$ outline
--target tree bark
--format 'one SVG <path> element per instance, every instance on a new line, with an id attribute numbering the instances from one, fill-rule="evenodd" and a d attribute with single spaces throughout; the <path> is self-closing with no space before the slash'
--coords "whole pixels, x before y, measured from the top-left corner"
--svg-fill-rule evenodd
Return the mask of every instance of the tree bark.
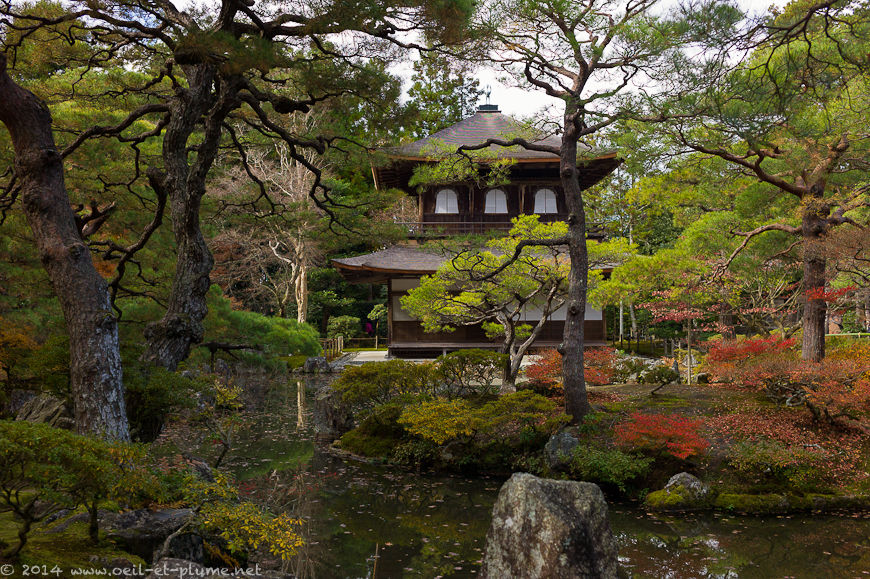
<path id="1" fill-rule="evenodd" d="M 208 312 L 206 297 L 210 284 L 210 274 L 214 261 L 200 230 L 199 211 L 202 194 L 189 191 L 182 187 L 169 186 L 172 222 L 177 249 L 176 269 L 165 314 L 161 320 L 148 325 L 145 331 L 147 347 L 142 359 L 152 364 L 174 371 L 180 362 L 188 357 L 191 346 L 202 341 L 204 333 L 203 320 Z M 164 176 L 165 185 L 168 178 Z"/>
<path id="2" fill-rule="evenodd" d="M 565 195 L 568 212 L 568 231 L 570 266 L 568 280 L 569 284 L 566 317 L 563 340 L 560 350 L 563 357 L 562 368 L 566 412 L 571 418 L 572 424 L 579 424 L 591 409 L 588 401 L 584 373 L 584 324 L 588 277 L 588 257 L 586 245 L 586 222 L 585 209 L 578 177 L 577 156 L 578 129 L 573 119 L 574 111 L 569 103 L 566 107 L 560 156 L 560 176 Z"/>
<path id="3" fill-rule="evenodd" d="M 825 299 L 814 299 L 811 293 L 824 291 L 826 280 L 825 276 L 826 264 L 823 242 L 825 223 L 822 217 L 812 208 L 807 208 L 802 217 L 801 234 L 803 238 L 803 275 L 804 305 L 802 315 L 802 325 L 803 331 L 801 359 L 819 363 L 825 356 L 825 324 L 827 309 Z"/>
<path id="4" fill-rule="evenodd" d="M 34 236 L 41 259 L 63 311 L 70 342 L 70 383 L 77 432 L 97 435 L 108 439 L 129 440 L 129 431 L 125 407 L 117 322 L 111 308 L 107 284 L 94 267 L 90 253 L 78 230 L 65 187 L 62 160 L 53 139 L 50 111 L 34 94 L 17 85 L 6 72 L 6 56 L 0 53 L 0 120 L 9 130 L 15 152 L 16 175 L 26 217 Z"/>
<path id="5" fill-rule="evenodd" d="M 308 266 L 304 263 L 300 265 L 300 270 L 295 285 L 295 291 L 297 307 L 297 321 L 304 324 L 307 320 L 308 298 Z"/>
<path id="6" fill-rule="evenodd" d="M 167 309 L 162 319 L 149 325 L 145 332 L 147 347 L 141 359 L 173 371 L 189 354 L 191 346 L 202 341 L 204 330 L 202 322 L 208 311 L 206 298 L 210 285 L 210 275 L 214 262 L 201 231 L 199 214 L 202 199 L 206 192 L 205 179 L 216 157 L 221 135 L 223 121 L 238 102 L 238 88 L 230 77 L 218 79 L 215 66 L 208 64 L 184 67 L 189 85 L 188 89 L 178 89 L 180 94 L 171 104 L 169 121 L 163 141 L 164 173 L 151 179 L 154 184 L 165 189 L 170 200 L 170 211 L 176 243 L 177 261 Z M 190 160 L 190 138 L 205 115 L 202 142 L 197 146 L 194 160 Z"/>

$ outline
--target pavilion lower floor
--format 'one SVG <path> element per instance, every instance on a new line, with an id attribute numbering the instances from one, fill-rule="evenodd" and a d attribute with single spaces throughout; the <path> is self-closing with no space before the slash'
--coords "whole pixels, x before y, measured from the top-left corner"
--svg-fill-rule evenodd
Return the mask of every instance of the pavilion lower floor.
<path id="1" fill-rule="evenodd" d="M 433 357 L 456 350 L 475 348 L 488 349 L 499 349 L 502 345 L 500 340 L 490 340 L 480 326 L 459 327 L 453 332 L 426 333 L 418 321 L 397 321 L 393 320 L 390 329 L 389 355 L 396 357 Z M 548 321 L 532 347 L 532 351 L 557 347 L 562 341 L 564 329 L 564 321 Z M 586 347 L 602 346 L 606 344 L 606 336 L 604 320 L 586 320 L 584 329 Z"/>

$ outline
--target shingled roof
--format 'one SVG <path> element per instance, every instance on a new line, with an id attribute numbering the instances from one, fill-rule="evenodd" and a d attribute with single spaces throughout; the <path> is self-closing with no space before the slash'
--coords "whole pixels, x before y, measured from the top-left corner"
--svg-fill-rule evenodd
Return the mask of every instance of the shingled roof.
<path id="1" fill-rule="evenodd" d="M 558 148 L 562 142 L 558 136 L 550 136 L 543 138 L 539 131 L 521 124 L 514 119 L 501 113 L 495 105 L 482 105 L 474 115 L 429 136 L 411 143 L 385 150 L 388 155 L 406 158 L 423 159 L 436 158 L 463 145 L 474 145 L 482 143 L 489 139 L 509 139 L 520 137 L 530 140 L 534 143 Z M 508 148 L 496 145 L 489 145 L 488 151 L 499 158 L 524 159 L 538 159 L 557 160 L 559 156 L 552 153 L 530 150 L 517 146 Z"/>
<path id="2" fill-rule="evenodd" d="M 381 150 L 390 160 L 389 163 L 372 166 L 375 185 L 378 189 L 393 187 L 412 192 L 409 183 L 415 167 L 421 163 L 433 163 L 455 152 L 458 147 L 464 145 L 478 145 L 489 139 L 509 140 L 520 136 L 534 143 L 554 147 L 561 146 L 561 138 L 554 135 L 546 136 L 532 127 L 526 126 L 499 111 L 497 105 L 481 105 L 474 115 L 429 136 L 411 143 Z M 612 172 L 622 162 L 615 152 L 596 152 L 578 143 L 578 167 L 582 165 L 580 180 L 582 189 L 591 186 Z M 511 159 L 519 166 L 532 167 L 558 175 L 559 156 L 553 153 L 525 149 L 520 146 L 504 147 L 491 144 L 486 150 L 492 157 L 499 159 Z"/>
<path id="3" fill-rule="evenodd" d="M 417 276 L 434 273 L 447 257 L 432 250 L 425 251 L 416 246 L 404 245 L 396 245 L 379 251 L 355 257 L 330 260 L 333 266 L 349 281 L 359 283 L 381 283 L 398 274 Z"/>

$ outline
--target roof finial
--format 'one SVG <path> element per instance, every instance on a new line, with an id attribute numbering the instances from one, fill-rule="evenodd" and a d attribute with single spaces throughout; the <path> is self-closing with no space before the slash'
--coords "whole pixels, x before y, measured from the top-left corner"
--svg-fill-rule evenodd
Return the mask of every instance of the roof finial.
<path id="1" fill-rule="evenodd" d="M 490 103 L 490 98 L 492 90 L 491 85 L 487 84 L 485 88 L 485 92 L 484 93 L 486 97 L 486 104 L 489 105 Z"/>

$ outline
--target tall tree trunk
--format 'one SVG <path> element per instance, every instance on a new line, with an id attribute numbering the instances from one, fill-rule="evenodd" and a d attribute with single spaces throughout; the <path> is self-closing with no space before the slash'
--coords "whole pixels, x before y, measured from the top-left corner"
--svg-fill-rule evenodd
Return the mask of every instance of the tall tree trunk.
<path id="1" fill-rule="evenodd" d="M 154 186 L 162 186 L 168 193 L 177 253 L 176 268 L 166 312 L 162 319 L 149 325 L 145 332 L 147 347 L 141 359 L 173 371 L 189 354 L 191 346 L 202 340 L 204 330 L 202 322 L 208 312 L 206 298 L 210 285 L 210 274 L 214 261 L 201 232 L 199 214 L 207 175 L 214 162 L 220 142 L 223 121 L 238 102 L 238 87 L 231 78 L 216 79 L 216 69 L 211 63 L 185 67 L 185 74 L 189 84 L 188 89 L 178 89 L 180 94 L 171 104 L 170 117 L 163 140 L 164 174 L 151 179 Z M 192 162 L 189 139 L 205 114 L 206 116 L 201 143 L 196 148 L 196 154 Z"/>
<path id="2" fill-rule="evenodd" d="M 563 359 L 562 369 L 566 412 L 571 418 L 572 423 L 579 424 L 591 409 L 587 397 L 584 373 L 584 326 L 587 289 L 588 257 L 586 245 L 586 222 L 585 209 L 578 178 L 577 153 L 578 130 L 572 118 L 575 113 L 573 105 L 567 104 L 565 113 L 560 160 L 560 175 L 568 211 L 568 232 L 570 264 L 568 296 L 563 341 L 560 348 Z"/>
<path id="3" fill-rule="evenodd" d="M 161 320 L 148 325 L 145 331 L 147 348 L 141 359 L 155 365 L 174 371 L 180 362 L 188 357 L 191 346 L 202 341 L 204 330 L 202 322 L 207 314 L 206 296 L 210 285 L 210 274 L 214 261 L 200 230 L 199 222 L 200 194 L 169 186 L 171 213 L 177 249 L 176 268 L 166 312 Z"/>
<path id="4" fill-rule="evenodd" d="M 504 318 L 498 318 L 505 331 L 505 335 L 501 350 L 506 356 L 502 371 L 502 384 L 499 390 L 501 394 L 511 393 L 516 391 L 515 381 L 517 373 L 513 370 L 514 347 L 514 343 L 516 339 L 515 329 L 508 319 Z"/>
<path id="5" fill-rule="evenodd" d="M 308 285 L 307 281 L 308 275 L 308 266 L 304 263 L 300 265 L 300 270 L 295 285 L 295 295 L 297 306 L 297 321 L 300 323 L 305 323 L 307 319 L 308 297 Z"/>
<path id="6" fill-rule="evenodd" d="M 803 334 L 801 356 L 803 360 L 819 362 L 825 357 L 825 324 L 827 307 L 824 299 L 813 299 L 809 292 L 824 292 L 826 280 L 825 276 L 826 262 L 823 236 L 825 227 L 822 219 L 813 208 L 807 208 L 802 218 L 801 233 L 803 237 L 803 278 L 804 304 L 802 316 Z"/>
<path id="7" fill-rule="evenodd" d="M 9 130 L 15 152 L 16 172 L 27 221 L 34 234 L 39 254 L 62 308 L 70 340 L 70 380 L 77 432 L 95 434 L 108 439 L 129 440 L 129 430 L 125 408 L 117 320 L 112 311 L 106 282 L 95 269 L 89 251 L 82 238 L 65 188 L 62 160 L 53 140 L 50 114 L 46 106 L 32 93 L 15 84 L 6 71 L 6 56 L 0 53 L 0 120 Z"/>

